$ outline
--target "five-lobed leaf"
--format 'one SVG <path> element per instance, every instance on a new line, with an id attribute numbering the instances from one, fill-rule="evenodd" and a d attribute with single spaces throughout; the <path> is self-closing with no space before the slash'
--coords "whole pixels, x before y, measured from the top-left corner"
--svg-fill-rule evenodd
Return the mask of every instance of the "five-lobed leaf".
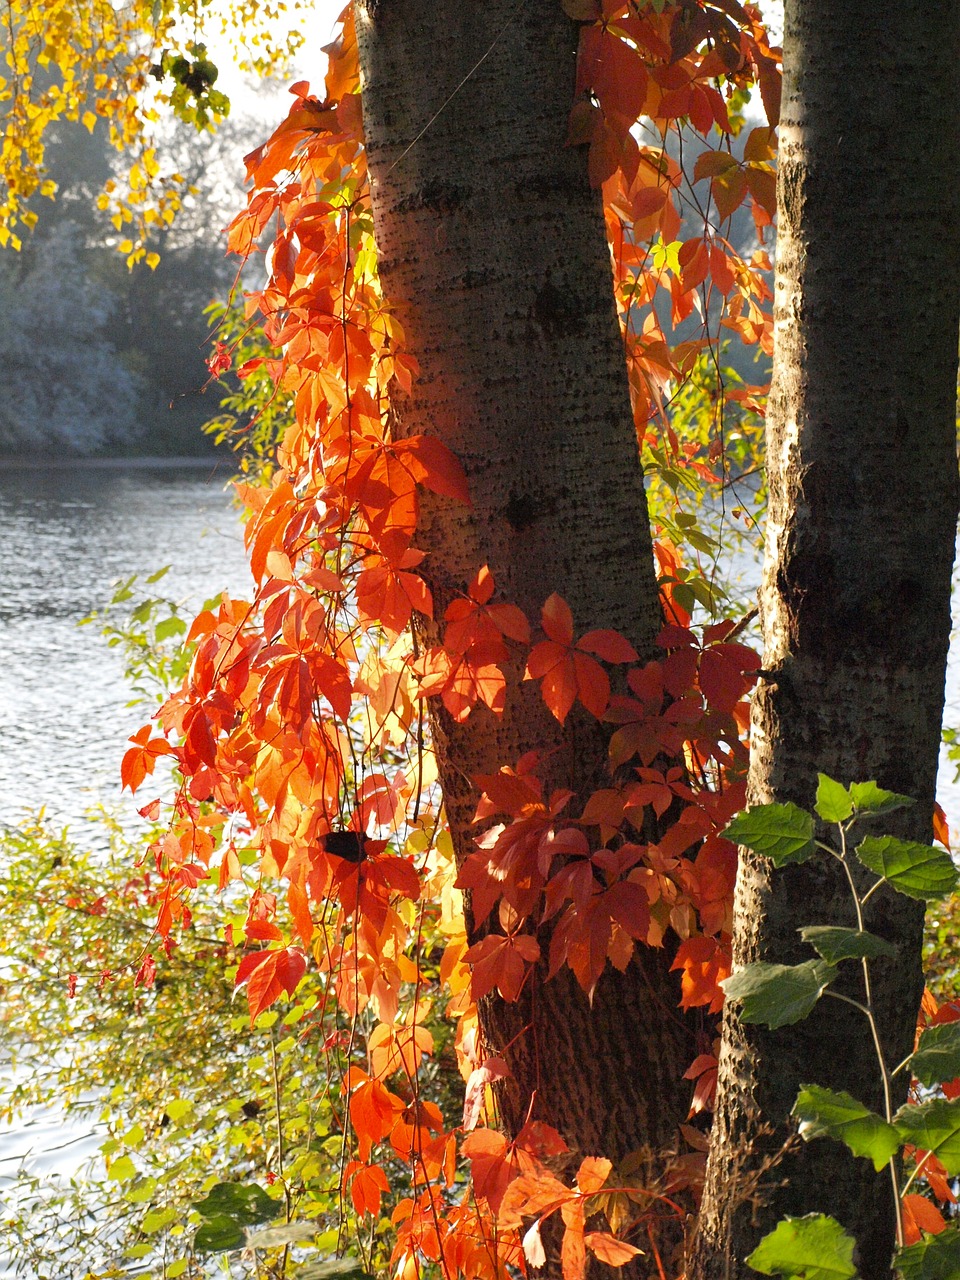
<path id="1" fill-rule="evenodd" d="M 898 1111 L 893 1122 L 902 1139 L 925 1151 L 929 1151 L 936 1155 L 950 1176 L 960 1175 L 960 1099 L 949 1101 L 940 1097 L 916 1105 L 908 1103 Z"/>
<path id="2" fill-rule="evenodd" d="M 922 1032 L 917 1049 L 908 1061 L 912 1073 L 922 1085 L 931 1086 L 960 1077 L 960 1022 L 951 1022 L 929 1027 Z"/>
<path id="3" fill-rule="evenodd" d="M 857 856 L 865 866 L 907 896 L 928 901 L 940 899 L 953 891 L 957 887 L 958 873 L 948 852 L 932 846 L 910 841 L 904 841 L 891 836 L 867 837 L 857 846 Z"/>
<path id="4" fill-rule="evenodd" d="M 798 1022 L 807 1016 L 835 975 L 836 969 L 821 958 L 793 966 L 757 962 L 749 965 L 721 983 L 727 997 L 741 1002 L 740 1018 L 742 1022 L 765 1025 L 772 1029 Z"/>
<path id="5" fill-rule="evenodd" d="M 823 959 L 834 966 L 844 959 L 869 959 L 895 956 L 896 948 L 884 939 L 867 931 L 837 926 L 806 926 L 799 929 L 802 939 L 811 945 Z"/>
<path id="6" fill-rule="evenodd" d="M 725 838 L 751 849 L 756 853 L 769 858 L 777 866 L 806 861 L 815 851 L 813 832 L 813 820 L 810 815 L 791 803 L 781 804 L 775 803 L 752 807 L 735 818 L 721 834 Z"/>
<path id="7" fill-rule="evenodd" d="M 799 1122 L 799 1132 L 806 1141 L 825 1136 L 843 1142 L 854 1155 L 869 1158 L 877 1172 L 885 1167 L 901 1144 L 901 1136 L 894 1127 L 847 1093 L 835 1091 L 815 1085 L 802 1085 L 792 1112 Z"/>
<path id="8" fill-rule="evenodd" d="M 786 1218 L 764 1238 L 746 1260 L 749 1266 L 762 1274 L 785 1277 L 789 1280 L 857 1280 L 857 1272 L 853 1262 L 854 1240 L 834 1218 L 822 1214 L 813 1214 L 800 1218 Z"/>

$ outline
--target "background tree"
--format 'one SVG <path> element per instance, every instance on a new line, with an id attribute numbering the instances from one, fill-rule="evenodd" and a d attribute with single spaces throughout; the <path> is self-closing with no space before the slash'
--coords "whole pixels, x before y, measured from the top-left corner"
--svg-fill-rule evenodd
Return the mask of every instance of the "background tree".
<path id="1" fill-rule="evenodd" d="M 750 799 L 812 805 L 818 770 L 845 782 L 871 779 L 918 802 L 897 816 L 896 834 L 923 843 L 930 841 L 950 618 L 951 571 L 957 526 L 956 360 L 960 288 L 960 212 L 954 175 L 960 162 L 960 16 L 950 3 L 898 6 L 895 26 L 881 10 L 792 0 L 785 12 L 784 94 L 779 163 L 774 375 L 768 411 L 769 514 L 761 609 L 765 641 L 764 676 L 754 699 Z M 780 1150 L 799 1084 L 812 1082 L 848 1092 L 880 1109 L 873 1048 L 856 1012 L 823 1000 L 808 1021 L 772 1033 L 738 1023 L 735 1009 L 725 1012 L 717 1118 L 694 1269 L 697 1280 L 751 1274 L 742 1259 L 781 1216 L 828 1209 L 857 1236 L 860 1274 L 888 1275 L 894 1241 L 890 1181 L 837 1142 L 795 1148 L 755 1183 L 764 1159 Z M 811 956 L 796 931 L 814 918 L 847 924 L 840 869 L 817 863 L 771 872 L 767 861 L 743 854 L 736 897 L 735 961 L 797 962 Z M 897 945 L 897 959 L 877 962 L 875 995 L 891 1067 L 910 1052 L 923 982 L 921 967 L 922 904 L 878 893 L 864 926 Z M 904 1101 L 908 1081 L 900 1074 L 897 1101 Z"/>

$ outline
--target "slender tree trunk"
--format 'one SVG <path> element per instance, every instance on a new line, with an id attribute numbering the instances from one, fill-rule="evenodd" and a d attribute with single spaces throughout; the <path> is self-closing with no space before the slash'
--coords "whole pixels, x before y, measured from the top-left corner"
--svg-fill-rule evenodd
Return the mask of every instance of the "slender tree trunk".
<path id="1" fill-rule="evenodd" d="M 599 196 L 588 185 L 584 152 L 563 145 L 573 92 L 578 29 L 555 0 L 466 4 L 445 0 L 360 0 L 357 11 L 366 135 L 381 280 L 422 371 L 410 396 L 395 403 L 399 434 L 434 433 L 455 451 L 468 472 L 473 508 L 426 496 L 416 544 L 430 553 L 424 567 L 439 616 L 483 564 L 490 564 L 500 597 L 518 604 L 536 625 L 544 599 L 556 590 L 570 603 L 577 628 L 615 627 L 650 657 L 661 620 L 644 495 Z M 591 1006 L 568 972 L 531 985 L 518 1004 L 484 1000 L 481 1027 L 490 1052 L 505 1051 L 514 1075 L 500 1097 L 506 1126 L 516 1133 L 529 1113 L 555 1124 L 580 1153 L 602 1152 L 616 1159 L 645 1144 L 659 1149 L 672 1143 L 689 1095 L 681 1076 L 695 1048 L 676 1007 L 678 993 L 664 953 L 644 948 L 625 974 L 605 972 Z M 570 785 L 582 798 L 604 778 L 607 738 L 601 727 L 573 714 L 563 729 L 547 714 L 537 689 L 513 671 L 501 720 L 480 708 L 461 726 L 442 713 L 433 721 L 446 807 L 460 857 L 468 853 L 477 792 L 471 780 L 538 748 L 547 752 L 547 789 Z"/>
<path id="2" fill-rule="evenodd" d="M 754 701 L 750 787 L 751 802 L 790 801 L 812 808 L 818 769 L 843 782 L 872 779 L 919 802 L 886 828 L 907 839 L 930 840 L 950 619 L 950 586 L 958 507 L 955 406 L 960 275 L 960 7 L 951 0 L 912 0 L 894 7 L 820 0 L 788 0 L 785 19 L 784 94 L 780 148 L 774 377 L 768 416 L 770 507 L 761 606 L 767 676 Z M 803 1145 L 764 1173 L 762 1159 L 781 1148 L 799 1084 L 812 1082 L 847 1091 L 883 1111 L 871 1035 L 859 1013 L 824 999 L 807 1021 L 773 1033 L 739 1024 L 731 1010 L 725 1016 L 716 1125 L 692 1278 L 716 1280 L 755 1274 L 741 1261 L 785 1213 L 830 1212 L 858 1237 L 858 1272 L 869 1280 L 889 1274 L 894 1232 L 889 1176 L 827 1139 Z M 759 958 L 790 963 L 811 957 L 796 931 L 808 923 L 852 923 L 847 894 L 834 867 L 817 862 L 771 874 L 766 862 L 745 855 L 737 886 L 734 955 L 738 966 Z M 877 894 L 865 926 L 897 944 L 898 959 L 875 964 L 883 1041 L 891 1066 L 911 1051 L 920 992 L 922 907 L 904 897 Z M 900 1075 L 898 1104 L 908 1083 Z"/>

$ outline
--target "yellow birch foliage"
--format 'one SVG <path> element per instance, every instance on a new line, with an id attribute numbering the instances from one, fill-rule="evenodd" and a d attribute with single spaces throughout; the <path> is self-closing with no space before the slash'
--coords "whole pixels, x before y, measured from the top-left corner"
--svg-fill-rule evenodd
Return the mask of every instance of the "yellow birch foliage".
<path id="1" fill-rule="evenodd" d="M 42 0 L 2 0 L 0 7 L 0 116 L 3 131 L 0 146 L 0 247 L 21 248 L 23 228 L 32 228 L 38 218 L 35 197 L 55 197 L 56 186 L 45 170 L 46 147 L 52 135 L 63 127 L 84 127 L 91 131 L 103 121 L 113 146 L 130 158 L 124 177 L 107 181 L 97 206 L 109 212 L 118 234 L 118 248 L 131 266 L 142 258 L 155 267 L 157 256 L 147 252 L 145 241 L 151 227 L 172 222 L 185 194 L 185 178 L 175 171 L 163 172 L 153 136 L 164 113 L 172 113 L 202 129 L 211 127 L 229 112 L 229 99 L 215 88 L 219 70 L 208 55 L 203 36 L 222 36 L 242 67 L 263 76 L 279 70 L 302 41 L 295 19 L 310 7 L 305 0 L 263 3 L 259 0 Z"/>

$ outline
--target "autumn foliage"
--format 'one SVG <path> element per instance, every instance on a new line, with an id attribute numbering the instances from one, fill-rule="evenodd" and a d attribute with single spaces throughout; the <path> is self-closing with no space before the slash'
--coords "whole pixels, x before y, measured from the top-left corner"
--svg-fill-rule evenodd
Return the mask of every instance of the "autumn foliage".
<path id="1" fill-rule="evenodd" d="M 583 1277 L 588 1252 L 615 1267 L 656 1246 L 656 1220 L 682 1211 L 674 1196 L 695 1192 L 703 1144 L 698 1134 L 656 1185 L 613 1166 L 603 1152 L 571 1153 L 558 1132 L 533 1116 L 512 1142 L 497 1130 L 495 1086 L 508 1070 L 479 1037 L 475 1001 L 493 994 L 513 1002 L 525 986 L 570 968 L 588 1000 L 610 964 L 623 971 L 637 947 L 667 947 L 682 978 L 682 1005 L 717 1013 L 728 968 L 736 848 L 719 834 L 744 801 L 746 703 L 759 662 L 730 618 L 691 624 L 697 546 L 680 547 L 666 502 L 657 545 L 665 613 L 658 661 L 642 662 L 626 638 L 608 629 L 577 634 L 567 602 L 553 593 L 533 619 L 504 597 L 485 564 L 438 618 L 416 544 L 420 489 L 469 505 L 470 495 L 459 460 L 434 436 L 391 437 L 390 396 L 408 394 L 419 372 L 379 284 L 366 183 L 355 35 L 346 10 L 322 98 L 301 82 L 286 120 L 245 159 L 251 194 L 229 230 L 230 249 L 244 259 L 268 239 L 265 286 L 245 300 L 276 349 L 267 366 L 297 412 L 261 480 L 239 484 L 254 591 L 250 600 L 228 598 L 193 621 L 191 672 L 125 753 L 122 781 L 136 791 L 171 754 L 180 780 L 154 847 L 159 934 L 171 940 L 190 917 L 189 895 L 202 880 L 249 901 L 236 984 L 245 988 L 251 1021 L 296 988 L 309 964 L 327 992 L 319 1035 L 346 1019 L 352 1029 L 333 1087 L 342 1095 L 342 1188 L 360 1217 L 392 1207 L 395 1274 L 412 1278 L 433 1262 L 448 1276 L 489 1277 L 543 1262 L 542 1222 L 558 1215 L 565 1280 Z M 734 0 L 646 7 L 564 0 L 581 27 L 580 63 L 567 144 L 587 148 L 591 180 L 602 187 L 639 445 L 661 475 L 685 474 L 698 488 L 725 480 L 722 426 L 709 441 L 687 439 L 668 402 L 723 331 L 770 349 L 766 252 L 746 261 L 723 234 L 728 218 L 745 203 L 760 233 L 772 221 L 779 65 L 755 10 Z M 543 790 L 536 751 L 472 781 L 478 795 L 472 853 L 456 866 L 431 753 L 426 711 L 434 699 L 457 721 L 502 711 L 508 662 L 517 665 L 561 723 L 576 704 L 608 728 L 609 779 L 576 811 L 571 792 Z M 450 1020 L 466 1101 L 458 1124 L 430 1097 L 427 1072 L 444 1018 Z M 758 85 L 768 122 L 751 130 L 740 160 L 730 146 L 746 90 Z M 715 1070 L 709 1037 L 690 1068 L 693 1114 L 710 1107 Z M 691 175 L 667 142 L 683 127 L 702 139 Z M 216 374 L 232 366 L 231 346 L 218 342 L 209 363 Z M 399 1199 L 386 1171 L 399 1160 L 407 1168 Z M 469 891 L 475 934 L 468 940 L 461 895 Z M 432 619 L 436 642 L 424 642 L 414 620 Z M 728 394 L 756 404 L 752 389 Z"/>

